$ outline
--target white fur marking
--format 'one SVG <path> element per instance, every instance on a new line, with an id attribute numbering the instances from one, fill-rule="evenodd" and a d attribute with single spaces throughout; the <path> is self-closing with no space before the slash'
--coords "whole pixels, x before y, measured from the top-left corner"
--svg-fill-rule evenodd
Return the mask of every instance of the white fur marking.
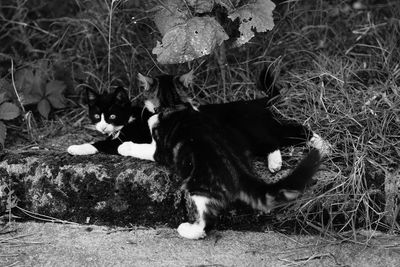
<path id="1" fill-rule="evenodd" d="M 101 132 L 103 134 L 111 134 L 115 131 L 114 126 L 106 122 L 105 119 L 103 112 L 101 115 L 101 120 L 97 123 L 96 123 L 95 127 L 97 131 Z"/>
<path id="2" fill-rule="evenodd" d="M 149 128 L 151 131 L 152 133 L 153 128 L 156 127 L 159 121 L 159 119 L 158 114 L 156 114 L 152 116 L 148 119 L 148 124 Z"/>
<path id="3" fill-rule="evenodd" d="M 154 82 L 152 78 L 146 76 L 141 74 L 142 73 L 138 73 L 137 77 L 139 82 L 139 86 L 143 88 L 143 90 L 147 91 L 148 90 L 149 90 L 152 83 Z"/>
<path id="4" fill-rule="evenodd" d="M 153 113 L 155 113 L 155 106 L 153 102 L 149 100 L 145 100 L 145 102 L 144 103 L 147 110 Z"/>
<path id="5" fill-rule="evenodd" d="M 283 193 L 286 199 L 291 200 L 296 199 L 300 194 L 300 192 L 299 191 L 291 190 L 286 190 L 284 189 L 280 192 L 284 192 Z"/>
<path id="6" fill-rule="evenodd" d="M 313 133 L 313 137 L 309 140 L 308 145 L 318 150 L 319 150 L 322 155 L 326 155 L 330 154 L 331 150 L 331 146 L 328 141 L 325 140 L 315 133 Z"/>
<path id="7" fill-rule="evenodd" d="M 130 115 L 128 122 L 129 123 L 130 123 L 136 120 L 136 118 L 131 116 Z"/>
<path id="8" fill-rule="evenodd" d="M 272 174 L 280 170 L 282 166 L 282 159 L 281 155 L 280 150 L 275 150 L 275 151 L 269 154 L 268 157 L 268 168 Z"/>
<path id="9" fill-rule="evenodd" d="M 203 238 L 207 235 L 206 234 L 204 230 L 205 226 L 204 213 L 206 212 L 207 208 L 207 204 L 209 203 L 209 199 L 205 197 L 201 196 L 191 196 L 191 198 L 194 202 L 196 206 L 199 217 L 197 222 L 192 224 L 187 222 L 185 223 L 180 224 L 177 230 L 180 236 L 190 239 L 199 239 Z"/>
<path id="10" fill-rule="evenodd" d="M 97 153 L 98 151 L 94 146 L 88 143 L 84 144 L 78 145 L 72 145 L 68 147 L 67 152 L 72 155 L 89 155 Z"/>
<path id="11" fill-rule="evenodd" d="M 121 144 L 118 148 L 118 153 L 123 156 L 129 156 L 145 160 L 154 161 L 154 154 L 156 150 L 156 145 L 154 141 L 150 144 L 138 144 L 131 142 L 125 142 Z"/>
<path id="12" fill-rule="evenodd" d="M 255 209 L 257 209 L 266 213 L 269 213 L 273 207 L 275 198 L 267 194 L 266 195 L 266 202 L 267 203 L 263 204 L 260 199 L 257 200 L 252 197 L 248 196 L 245 192 L 240 192 L 239 197 L 239 199 L 246 203 L 250 205 Z"/>

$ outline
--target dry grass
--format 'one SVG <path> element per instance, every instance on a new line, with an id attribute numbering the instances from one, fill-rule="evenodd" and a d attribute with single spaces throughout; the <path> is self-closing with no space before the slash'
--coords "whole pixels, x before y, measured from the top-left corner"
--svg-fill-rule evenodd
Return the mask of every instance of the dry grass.
<path id="1" fill-rule="evenodd" d="M 33 27 L 24 27 L 14 21 L 31 22 L 23 4 L 15 6 L 15 16 L 2 27 L 10 32 L 25 32 L 31 41 L 25 44 L 27 54 L 19 54 L 14 50 L 1 51 L 0 56 L 17 58 L 19 67 L 35 64 L 34 58 L 45 58 L 55 67 L 53 77 L 58 75 L 56 66 L 60 66 L 67 73 L 71 96 L 78 93 L 81 86 L 89 86 L 100 90 L 107 90 L 111 84 L 121 84 L 128 88 L 132 99 L 139 95 L 135 78 L 137 71 L 153 74 L 160 73 L 182 73 L 190 69 L 195 69 L 195 85 L 190 94 L 200 102 L 218 102 L 254 98 L 259 95 L 254 84 L 259 70 L 273 61 L 279 77 L 277 82 L 282 86 L 282 98 L 275 106 L 279 113 L 309 125 L 333 145 L 333 152 L 324 165 L 329 174 L 318 182 L 300 201 L 288 208 L 283 220 L 291 220 L 307 231 L 311 229 L 347 238 L 350 232 L 355 238 L 358 230 L 382 230 L 396 232 L 400 231 L 398 211 L 400 154 L 400 66 L 398 60 L 400 56 L 400 3 L 396 1 L 365 1 L 370 3 L 367 9 L 355 9 L 346 1 L 317 1 L 289 1 L 276 12 L 277 24 L 273 31 L 255 38 L 246 46 L 232 50 L 222 47 L 212 55 L 186 64 L 170 66 L 160 66 L 151 55 L 151 50 L 159 36 L 144 7 L 116 0 L 112 6 L 102 1 L 92 1 L 90 9 L 84 4 L 78 4 L 80 10 L 74 17 L 36 18 Z M 59 115 L 59 120 L 66 122 L 70 119 Z M 81 114 L 74 122 L 83 120 Z"/>

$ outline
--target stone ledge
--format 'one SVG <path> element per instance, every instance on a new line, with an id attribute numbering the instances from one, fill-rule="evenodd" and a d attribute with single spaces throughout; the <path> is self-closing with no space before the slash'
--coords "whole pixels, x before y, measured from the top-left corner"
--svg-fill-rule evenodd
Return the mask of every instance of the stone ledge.
<path id="1" fill-rule="evenodd" d="M 186 216 L 185 202 L 179 189 L 180 182 L 177 176 L 170 174 L 167 169 L 154 163 L 128 158 L 98 154 L 89 156 L 71 156 L 64 152 L 37 150 L 18 152 L 1 152 L 0 157 L 0 183 L 9 185 L 18 199 L 18 206 L 30 211 L 60 219 L 78 222 L 85 222 L 116 225 L 165 223 L 176 224 Z M 0 212 L 2 213 L 6 210 L 7 197 L 3 196 L 0 200 Z"/>

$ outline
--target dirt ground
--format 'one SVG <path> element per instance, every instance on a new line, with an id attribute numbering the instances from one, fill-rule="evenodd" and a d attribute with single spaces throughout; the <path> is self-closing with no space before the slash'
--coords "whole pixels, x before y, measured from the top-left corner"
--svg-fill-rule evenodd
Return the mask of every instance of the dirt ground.
<path id="1" fill-rule="evenodd" d="M 309 236 L 288 236 L 275 232 L 263 232 L 213 231 L 206 239 L 194 241 L 180 238 L 174 229 L 166 228 L 147 229 L 143 228 L 125 229 L 111 229 L 105 227 L 26 222 L 15 224 L 8 233 L 0 234 L 0 266 L 400 266 L 400 237 L 388 236 L 381 236 L 370 241 L 371 247 L 351 242 L 341 242 Z"/>

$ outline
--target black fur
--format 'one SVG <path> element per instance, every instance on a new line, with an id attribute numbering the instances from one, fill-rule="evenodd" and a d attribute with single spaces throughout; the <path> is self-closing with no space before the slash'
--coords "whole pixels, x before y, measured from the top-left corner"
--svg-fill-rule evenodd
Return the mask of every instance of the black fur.
<path id="1" fill-rule="evenodd" d="M 167 108 L 159 107 L 161 111 L 158 115 L 158 122 L 152 127 L 152 135 L 156 143 L 156 148 L 154 156 L 155 161 L 173 168 L 184 180 L 183 188 L 187 190 L 194 201 L 198 212 L 198 220 L 193 224 L 183 224 L 177 229 L 182 236 L 190 238 L 199 238 L 204 237 L 205 231 L 211 227 L 220 210 L 235 200 L 241 200 L 257 209 L 267 212 L 279 202 L 294 199 L 303 190 L 319 167 L 321 156 L 318 150 L 313 150 L 298 166 L 291 174 L 274 184 L 268 184 L 254 175 L 251 165 L 242 144 L 243 136 L 239 134 L 232 134 L 232 129 L 224 127 L 219 121 L 205 113 L 196 111 L 190 107 L 184 106 L 179 102 L 176 109 L 171 102 Z M 205 209 L 195 201 L 199 197 L 206 200 Z"/>
<path id="2" fill-rule="evenodd" d="M 241 135 L 243 144 L 249 152 L 256 156 L 264 156 L 281 148 L 290 146 L 303 145 L 313 137 L 313 132 L 306 127 L 294 121 L 276 118 L 269 108 L 272 101 L 276 99 L 279 95 L 279 89 L 274 83 L 274 78 L 270 69 L 266 68 L 259 74 L 258 89 L 264 91 L 268 96 L 260 99 L 244 101 L 238 101 L 220 104 L 212 104 L 202 105 L 198 107 L 199 111 L 211 117 L 227 128 L 231 128 L 232 134 Z M 146 97 L 149 102 L 151 100 L 157 111 L 160 107 L 169 107 L 168 103 L 172 103 L 184 105 L 185 101 L 179 96 L 183 90 L 183 84 L 179 82 L 179 77 L 175 77 L 171 75 L 164 75 L 154 78 L 149 78 L 154 81 L 148 88 L 154 94 L 146 93 Z"/>

